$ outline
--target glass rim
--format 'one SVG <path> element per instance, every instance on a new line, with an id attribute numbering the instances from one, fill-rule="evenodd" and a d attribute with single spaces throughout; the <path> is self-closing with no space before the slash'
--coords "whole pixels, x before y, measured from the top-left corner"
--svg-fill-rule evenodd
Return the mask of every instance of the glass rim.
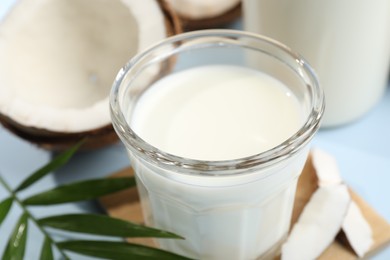
<path id="1" fill-rule="evenodd" d="M 229 175 L 229 170 L 232 174 L 237 175 L 237 171 L 257 168 L 267 167 L 276 163 L 296 152 L 312 139 L 314 133 L 318 130 L 325 107 L 324 93 L 320 86 L 316 75 L 313 69 L 301 55 L 293 51 L 285 45 L 275 40 L 265 36 L 239 30 L 221 29 L 209 29 L 198 31 L 188 32 L 169 37 L 159 42 L 133 57 L 119 72 L 113 84 L 110 95 L 110 110 L 113 126 L 125 146 L 149 163 L 180 173 L 195 175 L 212 176 L 219 176 L 218 172 L 224 171 L 223 177 Z M 134 65 L 141 61 L 155 51 L 167 45 L 185 40 L 203 38 L 207 37 L 238 38 L 249 38 L 253 40 L 260 41 L 275 47 L 294 59 L 300 68 L 305 71 L 310 81 L 306 82 L 301 75 L 299 77 L 312 89 L 310 98 L 312 102 L 309 114 L 302 127 L 282 143 L 268 150 L 249 156 L 235 159 L 223 160 L 202 160 L 183 157 L 168 153 L 161 150 L 145 141 L 133 131 L 124 116 L 118 96 L 120 89 L 129 87 L 121 85 L 127 74 L 132 70 Z"/>

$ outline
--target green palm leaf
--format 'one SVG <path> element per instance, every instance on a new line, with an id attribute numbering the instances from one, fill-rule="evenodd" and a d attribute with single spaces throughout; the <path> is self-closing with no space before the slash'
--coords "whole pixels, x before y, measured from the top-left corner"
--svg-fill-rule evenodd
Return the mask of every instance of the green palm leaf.
<path id="1" fill-rule="evenodd" d="M 46 236 L 42 247 L 40 256 L 40 260 L 52 260 L 54 259 L 53 256 L 51 244 L 50 240 L 49 240 Z"/>
<path id="2" fill-rule="evenodd" d="M 0 202 L 0 225 L 5 220 L 12 206 L 14 200 L 23 209 L 24 213 L 19 219 L 9 239 L 1 260 L 23 260 L 25 254 L 28 226 L 29 220 L 35 223 L 44 235 L 45 239 L 43 243 L 39 260 L 50 260 L 54 259 L 52 247 L 56 248 L 63 259 L 69 259 L 66 254 L 66 250 L 81 254 L 109 259 L 189 259 L 184 257 L 162 250 L 141 245 L 110 241 L 74 241 L 56 242 L 44 227 L 50 227 L 70 231 L 100 235 L 126 237 L 149 237 L 172 238 L 182 238 L 174 234 L 102 215 L 84 214 L 72 214 L 61 216 L 54 216 L 36 220 L 29 212 L 28 205 L 49 205 L 87 200 L 110 194 L 135 186 L 135 178 L 115 178 L 88 180 L 65 185 L 39 193 L 21 201 L 17 196 L 16 192 L 27 188 L 39 180 L 66 163 L 79 148 L 81 143 L 60 155 L 25 179 L 14 191 L 0 175 L 0 182 L 12 196 Z"/>
<path id="3" fill-rule="evenodd" d="M 6 217 L 12 205 L 13 201 L 13 200 L 11 197 L 4 200 L 0 203 L 0 226 Z"/>
<path id="4" fill-rule="evenodd" d="M 173 238 L 183 238 L 172 233 L 136 224 L 126 221 L 102 215 L 92 214 L 70 214 L 66 215 L 54 216 L 41 219 L 37 221 L 41 225 L 63 230 L 84 233 L 108 236 L 129 237 L 150 237 Z"/>
<path id="5" fill-rule="evenodd" d="M 23 259 L 25 251 L 28 223 L 28 217 L 26 213 L 24 213 L 20 218 L 12 233 L 5 250 L 2 259 L 9 260 L 19 260 Z"/>
<path id="6" fill-rule="evenodd" d="M 22 190 L 28 187 L 43 177 L 67 163 L 69 160 L 79 148 L 83 143 L 83 141 L 82 141 L 66 151 L 62 153 L 52 160 L 47 164 L 36 171 L 27 178 L 17 187 L 15 191 L 17 192 Z"/>
<path id="7" fill-rule="evenodd" d="M 32 196 L 24 200 L 23 203 L 26 205 L 49 205 L 88 200 L 92 199 L 109 194 L 135 186 L 135 180 L 133 177 L 125 178 L 97 179 L 78 182 L 71 184 L 61 186 Z"/>
<path id="8" fill-rule="evenodd" d="M 123 242 L 105 241 L 90 241 L 80 240 L 78 241 L 67 241 L 58 243 L 59 248 L 70 251 L 85 255 L 104 258 L 109 259 L 121 260 L 134 259 L 144 259 L 173 260 L 190 259 L 185 257 L 181 256 L 165 251 L 141 245 L 127 243 Z"/>

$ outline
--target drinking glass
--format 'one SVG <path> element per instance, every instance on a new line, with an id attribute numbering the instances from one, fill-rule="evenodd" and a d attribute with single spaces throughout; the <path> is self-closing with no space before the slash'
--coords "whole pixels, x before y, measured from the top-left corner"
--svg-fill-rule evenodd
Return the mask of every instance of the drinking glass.
<path id="1" fill-rule="evenodd" d="M 199 259 L 256 259 L 271 258 L 278 254 L 289 230 L 297 181 L 308 155 L 310 141 L 318 130 L 324 109 L 324 96 L 312 69 L 303 58 L 284 45 L 269 38 L 246 32 L 230 30 L 206 30 L 181 34 L 167 39 L 136 56 L 120 71 L 114 83 L 110 99 L 113 126 L 127 149 L 136 178 L 146 225 L 173 232 L 186 239 L 155 239 L 159 247 L 188 257 Z M 161 79 L 188 69 L 211 65 L 222 65 L 238 66 L 260 71 L 282 82 L 299 101 L 300 110 L 304 119 L 302 125 L 285 140 L 272 148 L 243 158 L 216 161 L 185 158 L 166 152 L 143 140 L 133 127 L 132 118 L 135 106 L 144 92 Z M 235 123 L 233 118 L 231 124 Z"/>

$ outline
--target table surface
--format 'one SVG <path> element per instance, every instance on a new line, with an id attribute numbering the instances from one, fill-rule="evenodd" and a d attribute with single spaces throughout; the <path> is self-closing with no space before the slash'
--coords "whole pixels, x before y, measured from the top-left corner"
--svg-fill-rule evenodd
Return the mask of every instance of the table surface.
<path id="1" fill-rule="evenodd" d="M 338 161 L 341 173 L 346 182 L 360 195 L 381 215 L 390 223 L 390 87 L 388 87 L 384 96 L 379 103 L 358 121 L 341 127 L 329 129 L 321 129 L 313 141 L 313 146 L 320 148 L 334 155 Z M 119 143 L 105 148 L 88 152 L 80 152 L 65 166 L 52 175 L 46 177 L 28 190 L 21 193 L 21 197 L 25 197 L 31 194 L 65 183 L 81 179 L 93 178 L 106 176 L 129 165 L 128 159 L 123 146 Z M 34 170 L 51 160 L 52 154 L 16 137 L 0 126 L 0 174 L 13 188 Z M 93 202 L 85 202 L 49 207 L 33 207 L 33 213 L 37 216 L 42 216 L 67 212 L 93 212 L 102 211 L 98 204 Z M 5 248 L 10 233 L 21 212 L 20 208 L 14 206 L 7 218 L 0 228 L 0 256 Z M 27 248 L 28 259 L 38 259 L 43 237 L 35 226 L 30 225 L 29 236 L 35 238 L 28 241 Z M 389 246 L 372 258 L 378 260 L 390 259 L 390 248 Z M 1 0 L 0 9 L 0 19 L 13 0 Z M 4 188 L 0 186 L 0 201 L 9 195 Z M 85 259 L 80 256 L 76 259 Z"/>

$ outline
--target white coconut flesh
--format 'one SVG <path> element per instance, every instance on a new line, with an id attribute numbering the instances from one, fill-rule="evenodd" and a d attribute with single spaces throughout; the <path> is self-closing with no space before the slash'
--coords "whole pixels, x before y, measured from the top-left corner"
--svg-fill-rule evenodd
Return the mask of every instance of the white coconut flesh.
<path id="1" fill-rule="evenodd" d="M 367 221 L 364 217 L 362 212 L 356 203 L 352 201 L 349 206 L 346 216 L 342 224 L 342 228 L 347 238 L 349 243 L 357 255 L 361 258 L 369 251 L 374 242 L 372 235 L 372 231 L 371 227 Z"/>
<path id="2" fill-rule="evenodd" d="M 315 191 L 300 216 L 297 223 L 293 227 L 289 236 L 282 248 L 282 260 L 309 260 L 316 259 L 333 241 L 340 229 L 346 214 L 350 202 L 350 198 L 347 187 L 341 184 L 321 187 Z"/>
<path id="3" fill-rule="evenodd" d="M 351 202 L 348 207 L 347 213 L 342 223 L 341 227 L 351 247 L 359 257 L 363 257 L 369 250 L 373 243 L 372 230 L 370 226 L 356 202 L 352 201 Z M 336 159 L 331 155 L 319 149 L 313 149 L 311 153 L 312 155 L 313 166 L 314 166 L 320 187 L 337 185 L 342 183 L 343 181 L 339 171 Z"/>
<path id="4" fill-rule="evenodd" d="M 108 97 L 112 84 L 119 69 L 139 51 L 167 36 L 163 14 L 156 0 L 39 0 L 35 1 L 20 0 L 0 24 L 0 113 L 23 126 L 64 133 L 82 132 L 99 128 L 110 124 Z"/>
<path id="5" fill-rule="evenodd" d="M 343 184 L 343 181 L 339 171 L 336 159 L 332 156 L 321 150 L 317 149 L 312 149 L 311 154 L 312 161 L 318 180 L 318 184 L 319 188 L 314 192 L 309 201 L 304 208 L 297 222 L 293 227 L 289 236 L 282 248 L 282 259 L 295 259 L 299 260 L 310 259 L 315 259 L 332 243 L 338 232 L 342 229 L 351 247 L 359 257 L 363 257 L 368 251 L 373 243 L 372 230 L 370 226 L 356 202 L 353 201 L 349 193 L 347 186 Z"/>
<path id="6" fill-rule="evenodd" d="M 174 10 L 181 16 L 185 17 L 189 19 L 203 19 L 215 17 L 223 14 L 237 6 L 242 0 L 168 0 Z"/>
<path id="7" fill-rule="evenodd" d="M 338 168 L 337 162 L 335 158 L 329 154 L 319 149 L 314 149 L 311 151 L 312 157 L 313 165 L 315 169 L 318 180 L 318 184 L 320 187 L 330 185 L 337 185 L 342 183 L 343 181 Z"/>

